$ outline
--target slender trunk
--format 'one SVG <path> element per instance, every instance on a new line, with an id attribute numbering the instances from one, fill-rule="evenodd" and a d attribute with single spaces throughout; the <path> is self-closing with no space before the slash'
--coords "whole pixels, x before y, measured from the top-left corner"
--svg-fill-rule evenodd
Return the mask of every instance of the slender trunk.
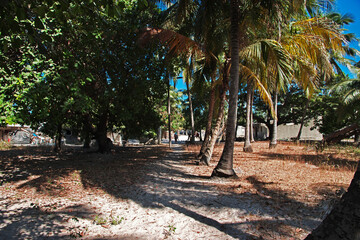
<path id="1" fill-rule="evenodd" d="M 225 116 L 224 116 L 222 124 L 220 131 L 220 134 L 218 138 L 218 143 L 222 140 L 224 132 L 226 128 L 226 121 Z"/>
<path id="2" fill-rule="evenodd" d="M 245 141 L 243 151 L 246 152 L 253 152 L 253 150 L 251 144 L 250 136 L 251 130 L 250 131 L 251 125 L 251 103 L 252 89 L 252 85 L 250 81 L 251 80 L 248 80 L 247 85 L 247 95 L 246 114 L 246 118 L 245 137 Z"/>
<path id="3" fill-rule="evenodd" d="M 187 77 L 186 79 L 186 83 L 188 98 L 189 102 L 190 114 L 190 120 L 191 124 L 192 134 L 190 142 L 193 143 L 195 142 L 195 135 L 194 118 L 192 102 L 191 94 L 189 85 L 189 81 Z"/>
<path id="4" fill-rule="evenodd" d="M 231 0 L 231 60 L 232 62 L 230 70 L 230 85 L 229 108 L 227 122 L 226 135 L 226 139 L 224 148 L 220 159 L 217 165 L 213 171 L 212 176 L 223 177 L 236 177 L 236 173 L 233 169 L 233 157 L 237 116 L 238 89 L 239 87 L 239 23 L 238 25 L 239 18 L 239 14 L 238 10 L 239 4 L 237 0 Z"/>
<path id="5" fill-rule="evenodd" d="M 301 136 L 303 127 L 304 124 L 307 111 L 307 108 L 308 110 L 310 100 L 308 98 L 306 102 L 305 109 L 303 111 L 302 117 L 299 130 L 298 134 L 296 138 L 296 141 L 300 141 Z"/>
<path id="6" fill-rule="evenodd" d="M 334 207 L 327 217 L 323 221 L 312 233 L 307 236 L 306 240 L 334 239 L 360 240 L 360 236 L 360 171 L 360 164 L 358 163 L 357 169 L 350 185 L 347 192 L 343 195 L 341 199 Z"/>
<path id="7" fill-rule="evenodd" d="M 158 129 L 158 144 L 159 144 L 163 143 L 161 141 L 162 134 L 162 130 L 160 126 Z"/>
<path id="8" fill-rule="evenodd" d="M 167 106 L 168 114 L 168 126 L 169 142 L 169 148 L 171 148 L 171 111 L 170 94 L 170 77 L 169 75 L 168 82 L 168 100 L 167 98 L 168 102 Z"/>
<path id="9" fill-rule="evenodd" d="M 61 147 L 62 131 L 62 124 L 58 124 L 57 128 L 57 132 L 55 138 L 55 142 L 54 151 L 57 152 L 61 152 Z"/>
<path id="10" fill-rule="evenodd" d="M 277 144 L 277 112 L 278 94 L 277 90 L 278 84 L 278 80 L 275 81 L 274 100 L 274 109 L 273 128 L 272 132 L 271 139 L 269 146 L 270 149 L 276 148 Z M 276 10 L 280 21 L 278 21 L 278 41 L 280 44 L 281 40 L 281 12 L 279 8 Z M 276 6 L 279 7 L 278 5 Z"/>
<path id="11" fill-rule="evenodd" d="M 265 123 L 269 131 L 269 135 L 268 138 L 270 141 L 272 134 L 273 136 L 273 130 L 271 122 L 271 114 L 269 110 L 267 119 Z"/>
<path id="12" fill-rule="evenodd" d="M 250 141 L 251 143 L 255 142 L 254 135 L 254 127 L 253 110 L 254 94 L 254 90 L 252 90 L 251 95 L 251 100 L 250 104 L 251 102 L 250 109 L 251 109 L 250 114 L 251 114 L 250 117 Z"/>
<path id="13" fill-rule="evenodd" d="M 211 90 L 209 106 L 209 110 L 208 114 L 207 123 L 206 127 L 204 140 L 201 147 L 200 152 L 198 155 L 198 158 L 201 158 L 205 151 L 210 139 L 208 138 L 210 138 L 212 123 L 213 114 L 214 110 L 215 100 L 215 87 L 212 87 Z"/>
<path id="14" fill-rule="evenodd" d="M 277 144 L 277 110 L 278 94 L 276 90 L 275 89 L 274 96 L 274 115 L 275 115 L 273 119 L 272 132 L 271 139 L 269 147 L 271 149 L 276 148 Z"/>
<path id="15" fill-rule="evenodd" d="M 221 128 L 221 124 L 223 120 L 224 116 L 224 110 L 226 98 L 226 88 L 223 88 L 220 101 L 219 111 L 215 125 L 215 126 L 211 134 L 211 138 L 209 143 L 207 147 L 206 148 L 205 152 L 202 156 L 200 162 L 204 162 L 207 165 L 209 165 L 212 155 L 215 144 Z"/>

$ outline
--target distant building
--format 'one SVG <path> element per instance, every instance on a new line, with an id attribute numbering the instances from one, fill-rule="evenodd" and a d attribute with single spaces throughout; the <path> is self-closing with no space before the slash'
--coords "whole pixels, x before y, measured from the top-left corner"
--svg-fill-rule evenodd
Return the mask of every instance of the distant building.
<path id="1" fill-rule="evenodd" d="M 278 129 L 277 138 L 279 140 L 284 140 L 288 141 L 296 138 L 298 134 L 300 128 L 300 124 L 287 123 L 289 124 L 284 124 L 278 125 Z M 315 126 L 313 121 L 310 121 L 309 123 L 303 126 L 302 132 L 300 140 L 322 140 L 323 136 L 318 130 Z M 253 126 L 254 139 L 258 141 L 265 140 L 269 138 L 270 131 L 267 126 L 263 123 L 254 123 Z M 244 140 L 245 136 L 245 127 L 241 126 L 237 126 L 236 138 L 239 140 Z"/>
<path id="2" fill-rule="evenodd" d="M 269 131 L 267 127 L 264 123 L 254 123 L 253 126 L 254 139 L 258 141 L 265 140 L 269 137 Z M 240 140 L 246 139 L 245 138 L 245 127 L 241 126 L 240 126 L 237 127 L 236 138 Z"/>
<path id="3" fill-rule="evenodd" d="M 278 140 L 288 140 L 295 139 L 297 136 L 300 128 L 300 124 L 295 124 L 289 123 L 291 124 L 283 124 L 278 126 Z M 313 121 L 310 121 L 308 124 L 304 125 L 302 131 L 300 140 L 322 140 L 323 136 L 318 130 L 315 126 Z"/>

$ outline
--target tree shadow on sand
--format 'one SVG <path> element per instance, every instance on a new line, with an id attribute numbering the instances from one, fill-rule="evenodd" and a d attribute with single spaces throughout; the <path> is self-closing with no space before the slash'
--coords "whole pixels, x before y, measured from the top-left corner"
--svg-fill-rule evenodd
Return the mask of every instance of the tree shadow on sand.
<path id="1" fill-rule="evenodd" d="M 69 229 L 61 223 L 65 221 L 78 221 L 77 218 L 81 217 L 85 219 L 90 219 L 92 214 L 94 214 L 93 210 L 81 205 L 76 205 L 60 209 L 56 209 L 52 203 L 52 206 L 47 206 L 47 210 L 40 209 L 37 204 L 32 204 L 25 208 L 17 209 L 15 208 L 0 210 L 0 239 L 61 239 L 76 238 L 81 236 L 82 231 L 87 231 L 84 229 L 79 228 L 81 227 Z M 21 200 L 16 203 L 21 204 Z"/>
<path id="2" fill-rule="evenodd" d="M 41 193 L 56 196 L 66 195 L 68 188 L 62 182 L 75 172 L 79 173 L 82 186 L 89 189 L 100 189 L 118 199 L 130 199 L 145 208 L 153 209 L 168 208 L 176 211 L 199 223 L 212 227 L 225 234 L 234 238 L 245 239 L 257 239 L 259 230 L 271 238 L 278 235 L 292 237 L 294 233 L 283 231 L 288 226 L 304 229 L 309 231 L 318 225 L 320 220 L 311 216 L 319 215 L 322 210 L 317 206 L 309 206 L 305 203 L 294 200 L 288 192 L 267 188 L 268 183 L 262 182 L 253 176 L 246 179 L 261 195 L 247 192 L 240 194 L 230 191 L 222 192 L 213 184 L 218 180 L 213 180 L 206 176 L 195 176 L 185 172 L 184 167 L 194 161 L 193 156 L 182 152 L 180 147 L 174 148 L 172 153 L 167 148 L 153 147 L 146 147 L 140 148 L 131 147 L 127 148 L 118 148 L 111 154 L 106 155 L 88 152 L 79 149 L 66 151 L 59 156 L 44 150 L 25 152 L 18 155 L 8 151 L 7 156 L 1 158 L 1 169 L 4 182 L 13 183 L 24 180 L 17 188 L 34 188 Z M 226 209 L 231 215 L 222 215 L 222 209 Z M 221 184 L 226 185 L 228 180 L 221 180 Z M 271 225 L 271 230 L 265 229 Z M 250 230 L 254 228 L 258 230 Z"/>

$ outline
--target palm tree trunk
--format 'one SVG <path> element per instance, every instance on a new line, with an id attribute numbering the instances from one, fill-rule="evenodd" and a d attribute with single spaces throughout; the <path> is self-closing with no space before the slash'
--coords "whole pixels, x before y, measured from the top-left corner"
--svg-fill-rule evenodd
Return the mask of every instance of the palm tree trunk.
<path id="1" fill-rule="evenodd" d="M 167 102 L 168 100 L 167 104 L 168 116 L 168 126 L 169 142 L 169 148 L 171 148 L 171 111 L 170 94 L 170 77 L 169 75 L 168 82 L 168 97 Z"/>
<path id="2" fill-rule="evenodd" d="M 224 117 L 226 116 L 224 116 L 222 124 L 220 131 L 220 135 L 219 135 L 217 143 L 220 143 L 221 139 L 222 140 L 224 132 L 226 128 L 226 123 L 227 119 Z"/>
<path id="3" fill-rule="evenodd" d="M 251 104 L 252 86 L 250 80 L 248 80 L 247 85 L 247 95 L 246 114 L 246 118 L 245 137 L 245 141 L 243 151 L 246 152 L 253 152 L 253 150 L 251 144 L 250 136 L 251 132 L 250 127 L 251 129 Z"/>
<path id="4" fill-rule="evenodd" d="M 223 177 L 236 177 L 236 173 L 233 169 L 233 156 L 235 137 L 237 114 L 238 89 L 239 87 L 239 23 L 238 25 L 239 18 L 239 14 L 238 9 L 239 5 L 238 0 L 231 0 L 231 28 L 230 32 L 231 40 L 231 60 L 232 62 L 230 70 L 230 85 L 229 108 L 227 122 L 226 135 L 226 139 L 224 148 L 220 159 L 217 165 L 213 171 L 212 176 Z"/>
<path id="5" fill-rule="evenodd" d="M 200 158 L 201 158 L 203 154 L 204 154 L 210 140 L 209 138 L 210 138 L 212 123 L 213 114 L 214 110 L 215 100 L 215 87 L 212 86 L 211 90 L 209 106 L 209 109 L 207 123 L 206 127 L 204 140 L 201 147 L 200 152 L 197 157 Z"/>
<path id="6" fill-rule="evenodd" d="M 205 152 L 202 156 L 200 162 L 204 162 L 207 165 L 209 165 L 212 155 L 216 141 L 221 129 L 221 124 L 223 120 L 224 116 L 224 110 L 226 98 L 226 93 L 227 89 L 226 84 L 227 86 L 227 82 L 225 79 L 225 83 L 222 90 L 220 102 L 219 110 L 215 126 L 211 134 L 211 138 L 209 143 L 207 147 L 206 148 Z"/>
<path id="7" fill-rule="evenodd" d="M 251 112 L 250 119 L 250 141 L 251 143 L 255 142 L 254 135 L 254 125 L 253 110 L 254 94 L 254 90 L 252 90 L 251 98 L 251 102 L 250 109 L 251 109 L 250 114 Z"/>
<path id="8" fill-rule="evenodd" d="M 195 133 L 194 118 L 192 102 L 191 94 L 189 84 L 189 80 L 190 79 L 186 78 L 186 83 L 188 98 L 189 102 L 190 114 L 190 120 L 191 124 L 192 134 L 190 142 L 193 143 L 195 142 Z"/>
<path id="9" fill-rule="evenodd" d="M 349 187 L 347 192 L 343 195 L 340 201 L 335 205 L 333 209 L 320 225 L 307 236 L 306 240 L 335 239 L 341 239 L 356 240 L 360 239 L 360 174 L 360 164 L 358 163 L 357 169 L 355 173 L 352 181 Z"/>
<path id="10" fill-rule="evenodd" d="M 278 94 L 276 90 L 274 92 L 274 115 L 272 128 L 272 132 L 271 139 L 269 147 L 271 149 L 276 148 L 277 144 L 277 112 Z"/>

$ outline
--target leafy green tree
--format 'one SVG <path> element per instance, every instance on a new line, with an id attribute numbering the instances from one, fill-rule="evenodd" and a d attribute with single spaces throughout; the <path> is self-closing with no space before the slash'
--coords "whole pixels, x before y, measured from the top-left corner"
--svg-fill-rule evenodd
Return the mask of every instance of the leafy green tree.
<path id="1" fill-rule="evenodd" d="M 22 30 L 16 31 L 9 29 L 10 35 L 2 38 L 2 43 L 7 44 L 1 57 L 9 59 L 3 80 L 3 93 L 10 98 L 15 94 L 8 94 L 12 86 L 18 89 L 18 97 L 12 99 L 12 104 L 25 120 L 33 126 L 43 126 L 44 131 L 59 135 L 63 125 L 80 128 L 84 135 L 95 136 L 99 144 L 99 152 L 108 152 L 108 142 L 106 134 L 109 129 L 122 128 L 126 135 L 139 135 L 160 125 L 159 118 L 153 106 L 154 99 L 158 98 L 165 91 L 162 75 L 163 64 L 159 57 L 162 50 L 156 47 L 146 51 L 138 47 L 136 41 L 137 30 L 149 22 L 153 15 L 160 13 L 156 6 L 125 6 L 129 2 L 111 1 L 104 3 L 90 1 L 69 3 L 65 2 L 51 4 L 46 2 L 35 6 L 31 0 L 29 4 L 20 6 L 11 4 L 6 5 L 7 9 L 17 13 L 20 9 L 24 9 L 34 17 L 18 22 L 19 26 L 25 25 Z M 27 57 L 7 38 L 20 38 L 19 46 L 27 47 L 32 50 Z M 28 21 L 31 27 L 35 26 L 36 34 L 44 33 L 44 38 L 36 38 L 37 42 L 32 40 L 33 36 L 29 32 Z M 37 75 L 36 80 L 24 81 L 25 77 L 24 73 L 28 74 Z M 24 61 L 21 68 L 16 64 L 19 57 L 23 57 Z M 33 59 L 41 58 L 40 63 Z M 130 100 L 129 94 L 134 95 Z M 19 77 L 21 81 L 16 82 Z"/>

